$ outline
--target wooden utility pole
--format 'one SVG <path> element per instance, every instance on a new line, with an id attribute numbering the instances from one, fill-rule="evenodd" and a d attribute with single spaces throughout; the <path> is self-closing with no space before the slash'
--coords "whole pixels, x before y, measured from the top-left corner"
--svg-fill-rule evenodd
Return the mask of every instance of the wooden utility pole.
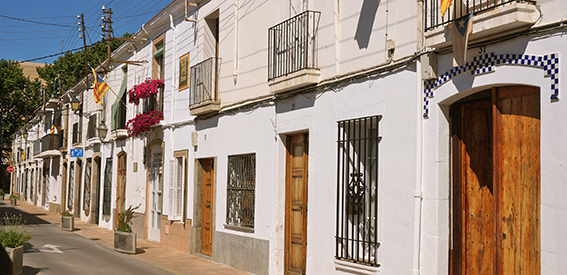
<path id="1" fill-rule="evenodd" d="M 103 5 L 102 10 L 103 10 L 102 25 L 101 24 L 102 32 L 106 32 L 106 37 L 103 37 L 103 40 L 106 40 L 107 44 L 108 59 L 109 58 L 110 60 L 111 52 L 111 44 L 110 46 L 112 35 L 112 22 L 111 17 L 113 13 L 112 12 L 111 8 L 108 8 L 108 12 L 104 6 Z"/>
<path id="2" fill-rule="evenodd" d="M 86 40 L 85 33 L 84 17 L 82 13 L 81 12 L 80 19 L 80 23 L 81 27 L 80 29 L 82 32 L 82 36 L 80 36 L 83 40 L 84 49 L 84 53 L 85 71 L 86 91 L 88 91 L 88 77 L 89 73 L 88 69 L 87 52 Z"/>

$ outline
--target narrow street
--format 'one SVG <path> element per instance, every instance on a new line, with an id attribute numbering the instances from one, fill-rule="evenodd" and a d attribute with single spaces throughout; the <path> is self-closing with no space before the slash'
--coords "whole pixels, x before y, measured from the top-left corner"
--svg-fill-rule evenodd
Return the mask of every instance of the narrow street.
<path id="1" fill-rule="evenodd" d="M 138 247 L 136 255 L 129 255 L 117 252 L 112 249 L 112 231 L 79 221 L 75 220 L 75 228 L 73 232 L 63 231 L 59 224 L 59 215 L 19 201 L 16 207 L 11 206 L 7 200 L 0 202 L 0 214 L 2 218 L 7 214 L 21 215 L 25 223 L 24 228 L 33 238 L 25 245 L 23 267 L 23 275 L 46 274 L 185 274 L 249 274 L 244 272 L 195 256 L 138 239 Z"/>

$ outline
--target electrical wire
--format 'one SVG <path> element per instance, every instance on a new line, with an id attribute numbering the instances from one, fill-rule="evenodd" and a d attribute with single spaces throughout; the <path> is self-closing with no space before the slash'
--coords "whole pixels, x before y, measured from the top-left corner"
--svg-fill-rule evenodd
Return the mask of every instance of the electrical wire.
<path id="1" fill-rule="evenodd" d="M 13 20 L 21 21 L 31 23 L 45 25 L 57 26 L 62 27 L 68 28 L 72 28 L 75 26 L 69 25 L 58 24 L 52 23 L 42 22 L 38 21 L 20 18 L 12 17 L 4 15 L 0 15 L 1 18 L 5 18 Z"/>

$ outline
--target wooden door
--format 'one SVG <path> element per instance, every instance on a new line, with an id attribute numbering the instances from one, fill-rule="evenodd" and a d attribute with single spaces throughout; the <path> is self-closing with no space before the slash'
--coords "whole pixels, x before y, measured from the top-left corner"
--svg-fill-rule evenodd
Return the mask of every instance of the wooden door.
<path id="1" fill-rule="evenodd" d="M 307 214 L 308 152 L 308 134 L 302 134 L 287 137 L 286 178 L 286 197 L 285 220 L 285 274 L 305 274 L 306 268 L 307 227 Z"/>
<path id="2" fill-rule="evenodd" d="M 201 253 L 207 255 L 212 256 L 212 236 L 213 208 L 213 195 L 214 173 L 214 159 L 202 159 L 203 174 L 202 205 L 202 210 L 201 249 Z"/>
<path id="3" fill-rule="evenodd" d="M 455 155 L 455 166 L 453 196 L 453 229 L 452 274 L 540 274 L 540 264 L 539 205 L 540 165 L 539 155 L 540 141 L 540 100 L 539 89 L 525 86 L 495 87 L 488 98 L 458 105 L 453 116 L 453 143 Z"/>
<path id="4" fill-rule="evenodd" d="M 116 204 L 115 202 L 116 207 L 115 212 L 115 222 L 114 227 L 117 228 L 117 221 L 118 215 L 124 211 L 125 194 L 126 182 L 126 153 L 122 152 L 118 156 L 117 177 Z"/>

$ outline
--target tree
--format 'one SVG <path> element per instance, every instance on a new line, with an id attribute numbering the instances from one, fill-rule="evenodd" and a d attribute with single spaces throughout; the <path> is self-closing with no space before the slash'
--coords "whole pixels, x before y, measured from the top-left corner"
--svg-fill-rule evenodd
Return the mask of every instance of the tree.
<path id="1" fill-rule="evenodd" d="M 41 84 L 39 79 L 31 80 L 25 77 L 22 69 L 18 62 L 0 59 L 0 161 L 0 169 L 5 170 L 9 162 L 11 151 L 11 143 L 10 136 L 23 126 L 29 117 L 33 116 L 33 111 L 41 104 L 40 89 Z M 9 179 L 4 178 L 7 174 L 1 173 L 1 188 L 5 190 L 9 190 Z"/>

